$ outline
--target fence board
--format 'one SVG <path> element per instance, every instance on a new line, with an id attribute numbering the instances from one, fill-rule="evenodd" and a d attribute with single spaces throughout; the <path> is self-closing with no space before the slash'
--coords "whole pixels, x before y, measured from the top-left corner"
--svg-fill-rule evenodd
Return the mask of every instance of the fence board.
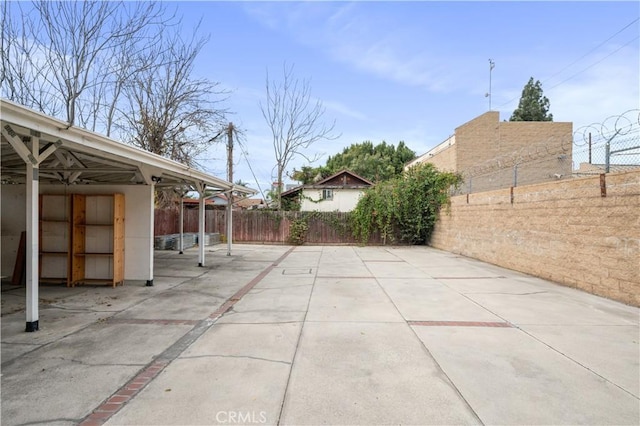
<path id="1" fill-rule="evenodd" d="M 239 210 L 233 212 L 233 242 L 243 242 L 288 244 L 290 226 L 292 221 L 306 215 L 309 227 L 305 241 L 310 244 L 354 244 L 359 243 L 353 237 L 348 226 L 349 220 L 349 213 L 332 212 L 315 212 L 311 214 L 303 212 L 283 212 L 259 210 Z M 179 213 L 176 211 L 155 209 L 155 236 L 179 233 Z M 205 215 L 205 232 L 216 232 L 226 236 L 226 210 L 206 210 Z M 184 214 L 184 232 L 198 232 L 198 209 L 185 209 Z M 378 235 L 372 235 L 369 244 L 380 244 L 381 240 Z"/>

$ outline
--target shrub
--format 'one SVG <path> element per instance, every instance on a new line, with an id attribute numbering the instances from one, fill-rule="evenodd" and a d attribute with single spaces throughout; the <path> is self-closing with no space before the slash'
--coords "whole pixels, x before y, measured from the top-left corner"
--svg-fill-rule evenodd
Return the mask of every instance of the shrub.
<path id="1" fill-rule="evenodd" d="M 452 187 L 457 188 L 463 180 L 459 174 L 438 171 L 433 165 L 428 163 L 415 166 L 404 172 L 402 176 L 380 184 L 369 190 L 363 195 L 351 216 L 351 226 L 354 233 L 354 237 L 364 244 L 368 242 L 371 233 L 377 230 L 385 243 L 398 241 L 413 244 L 426 244 L 430 237 L 438 217 L 441 206 L 449 202 L 449 194 Z"/>

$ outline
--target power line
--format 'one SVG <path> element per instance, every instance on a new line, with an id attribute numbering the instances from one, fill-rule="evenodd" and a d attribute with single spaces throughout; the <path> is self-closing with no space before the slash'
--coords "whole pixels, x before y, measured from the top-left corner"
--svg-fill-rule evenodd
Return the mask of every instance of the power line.
<path id="1" fill-rule="evenodd" d="M 611 56 L 616 53 L 623 48 L 632 43 L 640 38 L 640 36 L 638 36 L 621 46 L 617 49 L 611 52 L 611 53 L 578 72 L 547 89 L 550 90 L 564 83 L 569 80 L 573 79 L 573 78 L 600 63 Z"/>
<path id="2" fill-rule="evenodd" d="M 637 18 L 622 28 L 592 49 L 559 71 L 544 80 L 545 82 L 561 73 L 601 47 L 616 36 L 640 20 L 640 18 Z M 624 47 L 630 44 L 640 37 L 635 37 L 635 38 L 626 43 L 603 58 L 584 69 L 546 90 L 549 90 L 558 86 L 571 79 L 601 62 L 616 53 Z M 499 108 L 509 104 L 520 97 L 517 96 L 499 105 Z"/>
<path id="3" fill-rule="evenodd" d="M 253 169 L 248 159 L 248 155 L 245 149 L 244 145 L 241 141 L 239 137 L 238 139 L 238 144 L 248 166 L 257 185 L 263 199 L 265 199 L 266 198 L 264 192 L 261 187 Z"/>
<path id="4" fill-rule="evenodd" d="M 609 41 L 629 27 L 640 20 L 640 18 L 637 18 L 631 22 L 611 36 L 589 51 L 581 56 L 577 59 L 559 71 L 544 80 L 543 83 L 547 82 L 554 77 L 560 74 L 584 58 L 598 49 L 604 45 Z"/>

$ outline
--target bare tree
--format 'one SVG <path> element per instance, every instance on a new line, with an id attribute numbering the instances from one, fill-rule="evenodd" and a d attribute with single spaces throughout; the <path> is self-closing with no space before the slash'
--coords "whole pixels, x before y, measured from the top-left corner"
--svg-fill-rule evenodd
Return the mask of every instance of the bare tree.
<path id="1" fill-rule="evenodd" d="M 293 75 L 293 67 L 285 64 L 283 68 L 283 78 L 281 82 L 271 80 L 267 70 L 266 85 L 266 104 L 260 103 L 261 111 L 272 133 L 277 173 L 276 205 L 279 210 L 281 206 L 282 179 L 284 172 L 293 158 L 301 156 L 311 163 L 317 158 L 309 158 L 307 151 L 313 143 L 323 139 L 329 140 L 336 139 L 339 135 L 334 135 L 335 121 L 328 126 L 322 121 L 325 111 L 322 102 L 311 98 L 311 88 L 309 80 L 300 80 Z"/>
<path id="2" fill-rule="evenodd" d="M 40 47 L 34 41 L 27 29 L 32 27 L 29 21 L 29 17 L 22 11 L 20 2 L 2 1 L 1 36 L 1 68 L 0 83 L 3 97 L 21 104 L 50 114 L 57 117 L 62 109 L 61 104 L 46 80 L 44 62 Z M 13 14 L 10 5 L 14 6 L 20 11 Z"/>
<path id="3" fill-rule="evenodd" d="M 5 0 L 2 4 L 2 96 L 67 121 L 69 126 L 78 125 L 119 139 L 172 159 L 194 166 L 196 155 L 207 147 L 213 130 L 218 128 L 226 111 L 219 106 L 221 92 L 217 83 L 192 77 L 194 62 L 207 40 L 195 36 L 185 43 L 179 36 L 180 30 L 179 20 L 160 3 L 151 2 L 95 1 L 74 2 L 37 0 L 31 6 Z"/>
<path id="4" fill-rule="evenodd" d="M 163 6 L 152 2 L 138 2 L 134 3 L 97 1 L 65 2 L 40 0 L 33 2 L 31 10 L 24 10 L 21 4 L 16 5 L 21 19 L 20 26 L 12 22 L 13 16 L 6 1 L 3 6 L 8 22 L 3 22 L 3 44 L 2 48 L 3 76 L 3 94 L 9 98 L 65 120 L 71 126 L 77 124 L 96 130 L 91 124 L 97 125 L 96 116 L 105 109 L 100 104 L 96 104 L 94 97 L 83 98 L 86 92 L 105 94 L 105 85 L 113 83 L 113 58 L 124 48 L 131 54 L 135 52 L 134 48 L 141 40 L 149 37 L 149 29 L 166 26 L 169 21 L 165 16 Z"/>
<path id="5" fill-rule="evenodd" d="M 129 104 L 123 121 L 119 127 L 123 135 L 134 144 L 149 151 L 189 165 L 194 165 L 195 157 L 207 147 L 212 135 L 221 126 L 226 111 L 218 106 L 224 92 L 218 88 L 219 84 L 205 79 L 194 78 L 192 74 L 195 59 L 205 44 L 207 39 L 195 39 L 185 42 L 177 35 L 162 44 L 157 51 L 151 51 L 148 57 L 140 59 L 140 64 L 155 60 L 162 65 L 155 67 L 149 67 L 139 70 L 124 88 Z"/>

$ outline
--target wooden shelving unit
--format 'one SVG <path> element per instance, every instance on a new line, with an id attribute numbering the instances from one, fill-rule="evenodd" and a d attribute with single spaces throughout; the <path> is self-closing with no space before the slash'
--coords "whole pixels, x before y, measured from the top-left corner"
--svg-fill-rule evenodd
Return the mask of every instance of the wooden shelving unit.
<path id="1" fill-rule="evenodd" d="M 69 285 L 74 286 L 80 284 L 110 284 L 114 286 L 124 283 L 124 195 L 117 193 L 96 195 L 74 194 L 72 199 L 71 277 Z"/>
<path id="2" fill-rule="evenodd" d="M 65 195 L 41 194 L 39 198 L 39 268 L 40 282 L 47 283 L 61 283 L 69 285 L 70 279 L 70 269 L 69 254 L 71 241 L 70 214 L 70 197 Z"/>

